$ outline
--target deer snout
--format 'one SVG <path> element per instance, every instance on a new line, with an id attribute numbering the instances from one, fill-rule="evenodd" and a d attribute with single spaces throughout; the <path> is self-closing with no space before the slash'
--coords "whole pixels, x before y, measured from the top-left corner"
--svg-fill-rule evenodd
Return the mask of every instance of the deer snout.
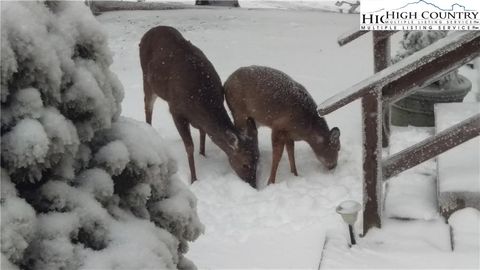
<path id="1" fill-rule="evenodd" d="M 247 177 L 249 178 L 245 180 L 250 186 L 256 189 L 257 187 L 257 183 L 256 178 L 257 180 L 256 174 L 253 175 L 249 177 Z"/>
<path id="2" fill-rule="evenodd" d="M 234 159 L 229 159 L 231 166 L 239 177 L 244 181 L 248 183 L 253 187 L 256 188 L 256 181 L 257 177 L 256 166 L 256 162 L 242 162 L 238 160 Z"/>
<path id="3" fill-rule="evenodd" d="M 329 170 L 333 170 L 337 165 L 337 160 L 327 160 L 326 158 L 317 155 L 317 159 Z"/>
<path id="4" fill-rule="evenodd" d="M 333 162 L 335 163 L 330 163 L 326 164 L 327 169 L 330 170 L 334 170 L 332 169 L 336 168 L 337 164 L 337 162 Z"/>
<path id="5" fill-rule="evenodd" d="M 248 165 L 244 167 L 245 173 L 243 174 L 247 176 L 242 179 L 251 185 L 250 186 L 254 188 L 258 187 L 256 186 L 257 174 L 256 165 Z"/>

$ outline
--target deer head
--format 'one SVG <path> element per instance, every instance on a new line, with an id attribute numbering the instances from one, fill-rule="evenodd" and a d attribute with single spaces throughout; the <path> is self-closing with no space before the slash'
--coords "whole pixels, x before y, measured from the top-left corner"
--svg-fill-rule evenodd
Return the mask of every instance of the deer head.
<path id="1" fill-rule="evenodd" d="M 227 152 L 229 162 L 231 166 L 240 178 L 249 183 L 252 187 L 256 188 L 256 179 L 257 165 L 259 154 L 256 128 L 250 123 L 248 129 L 241 132 L 226 131 L 228 147 L 232 150 Z"/>
<path id="2" fill-rule="evenodd" d="M 329 131 L 327 127 L 326 133 L 324 127 L 323 127 L 313 132 L 313 138 L 309 142 L 318 160 L 326 167 L 330 170 L 336 167 L 338 159 L 338 153 L 340 149 L 340 131 L 338 127 L 335 127 L 330 130 Z"/>

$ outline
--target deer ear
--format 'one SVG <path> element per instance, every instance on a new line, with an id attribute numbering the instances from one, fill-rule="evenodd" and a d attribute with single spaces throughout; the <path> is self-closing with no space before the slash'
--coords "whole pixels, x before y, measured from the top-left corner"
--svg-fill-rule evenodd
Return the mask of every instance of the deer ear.
<path id="1" fill-rule="evenodd" d="M 250 138 L 256 138 L 257 136 L 257 128 L 255 123 L 253 119 L 249 118 L 248 120 L 247 118 L 247 126 L 246 135 Z"/>
<path id="2" fill-rule="evenodd" d="M 340 131 L 337 127 L 333 127 L 330 132 L 330 136 L 329 141 L 330 139 L 330 144 L 335 145 L 339 145 L 340 143 L 339 136 L 340 138 Z"/>
<path id="3" fill-rule="evenodd" d="M 229 147 L 233 150 L 237 150 L 238 148 L 238 136 L 234 133 L 230 131 L 226 131 L 227 141 Z"/>

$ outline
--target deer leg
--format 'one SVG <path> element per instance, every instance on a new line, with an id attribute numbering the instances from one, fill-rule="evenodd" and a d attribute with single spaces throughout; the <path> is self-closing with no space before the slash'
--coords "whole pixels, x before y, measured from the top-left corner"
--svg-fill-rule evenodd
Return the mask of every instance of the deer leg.
<path id="1" fill-rule="evenodd" d="M 150 91 L 144 83 L 144 102 L 145 112 L 146 122 L 151 125 L 152 123 L 152 117 L 154 104 L 157 97 L 155 94 Z"/>
<path id="2" fill-rule="evenodd" d="M 281 157 L 282 156 L 285 143 L 284 137 L 282 132 L 279 132 L 275 130 L 272 130 L 272 164 L 270 176 L 268 182 L 268 184 L 274 184 L 276 179 L 276 174 Z"/>
<path id="3" fill-rule="evenodd" d="M 200 149 L 199 153 L 205 157 L 206 156 L 205 153 L 205 148 L 206 134 L 204 130 L 200 129 L 199 128 L 200 134 Z"/>
<path id="4" fill-rule="evenodd" d="M 292 140 L 287 140 L 286 143 L 286 147 L 290 165 L 291 171 L 295 176 L 298 176 L 298 173 L 296 167 L 294 153 L 294 141 Z"/>
<path id="5" fill-rule="evenodd" d="M 191 181 L 192 183 L 197 180 L 195 168 L 194 157 L 194 146 L 190 131 L 190 127 L 189 123 L 186 119 L 182 117 L 176 116 L 172 114 L 174 122 L 179 133 L 184 143 L 188 158 L 189 166 L 191 174 Z"/>

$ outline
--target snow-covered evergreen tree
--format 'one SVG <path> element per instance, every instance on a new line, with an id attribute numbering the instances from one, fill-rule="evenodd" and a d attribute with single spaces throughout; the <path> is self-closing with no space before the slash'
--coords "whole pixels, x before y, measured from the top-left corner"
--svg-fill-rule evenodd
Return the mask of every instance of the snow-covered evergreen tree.
<path id="1" fill-rule="evenodd" d="M 196 198 L 174 175 L 177 166 L 170 158 L 156 132 L 148 125 L 120 116 L 123 90 L 119 81 L 109 69 L 112 59 L 102 28 L 82 2 L 1 2 L 1 237 L 2 269 L 170 269 L 195 267 L 183 255 L 188 249 L 188 242 L 196 239 L 204 231 L 196 212 Z"/>

